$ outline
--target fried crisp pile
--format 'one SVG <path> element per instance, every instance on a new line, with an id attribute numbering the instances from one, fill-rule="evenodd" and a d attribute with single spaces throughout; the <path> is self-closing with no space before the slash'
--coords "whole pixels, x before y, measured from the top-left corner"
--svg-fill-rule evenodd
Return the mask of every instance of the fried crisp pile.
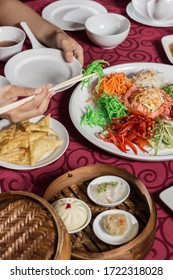
<path id="1" fill-rule="evenodd" d="M 27 164 L 32 166 L 37 163 L 42 156 L 58 147 L 59 147 L 63 144 L 63 140 L 58 139 L 57 135 L 50 127 L 50 114 L 49 114 L 36 123 L 31 122 L 27 121 L 17 124 L 13 124 L 8 127 L 1 130 L 0 133 L 0 161 L 3 161 L 16 164 Z"/>

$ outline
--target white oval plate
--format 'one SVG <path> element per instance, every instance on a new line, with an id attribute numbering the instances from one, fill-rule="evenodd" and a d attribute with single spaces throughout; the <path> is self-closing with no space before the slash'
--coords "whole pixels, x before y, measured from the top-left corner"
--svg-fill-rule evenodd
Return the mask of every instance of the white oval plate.
<path id="1" fill-rule="evenodd" d="M 173 149 L 167 149 L 160 151 L 158 155 L 154 156 L 154 151 L 149 149 L 148 153 L 144 153 L 138 149 L 138 153 L 136 156 L 133 151 L 129 147 L 129 152 L 125 153 L 119 150 L 114 144 L 105 142 L 99 139 L 96 135 L 102 129 L 99 127 L 91 127 L 80 124 L 82 115 L 86 112 L 86 108 L 88 103 L 85 101 L 91 98 L 91 94 L 85 86 L 81 91 L 81 82 L 75 89 L 72 94 L 70 99 L 69 106 L 69 111 L 71 119 L 74 125 L 77 129 L 86 139 L 100 148 L 115 155 L 133 160 L 150 161 L 154 161 L 173 160 Z M 135 73 L 143 69 L 152 69 L 163 73 L 167 82 L 173 84 L 173 66 L 171 65 L 161 64 L 157 63 L 137 62 L 138 63 L 119 64 L 121 65 L 112 66 L 104 69 L 104 73 L 107 74 L 114 72 L 124 72 L 128 77 Z M 97 82 L 97 78 L 93 78 L 91 85 L 93 87 Z M 88 104 L 92 107 L 95 105 L 92 101 Z"/>
<path id="2" fill-rule="evenodd" d="M 168 35 L 163 37 L 162 36 L 161 42 L 165 52 L 167 56 L 167 57 L 172 64 L 173 64 L 173 55 L 172 55 L 170 50 L 169 48 L 170 44 L 173 44 L 173 35 Z"/>
<path id="3" fill-rule="evenodd" d="M 6 85 L 10 85 L 10 83 L 6 77 L 5 79 L 5 77 L 0 75 L 0 88 L 6 86 Z"/>
<path id="4" fill-rule="evenodd" d="M 106 243 L 113 245 L 118 245 L 126 243 L 133 239 L 137 234 L 139 229 L 139 225 L 137 219 L 131 214 L 130 213 L 123 210 L 113 209 L 115 210 L 108 210 L 101 213 L 96 217 L 93 223 L 93 230 L 96 236 L 101 240 Z M 128 227 L 124 234 L 119 236 L 112 236 L 111 234 L 107 233 L 105 229 L 104 228 L 103 222 L 107 215 L 113 214 L 117 214 L 118 213 L 124 214 L 127 220 L 128 226 Z"/>
<path id="5" fill-rule="evenodd" d="M 64 30 L 68 31 L 83 30 L 85 29 L 85 25 L 84 25 L 87 18 L 96 14 L 103 13 L 107 13 L 107 11 L 105 7 L 98 3 L 93 1 L 89 1 L 89 2 L 85 0 L 81 1 L 82 0 L 66 0 L 62 1 L 56 1 L 50 4 L 43 9 L 42 13 L 42 17 L 57 26 Z"/>
<path id="6" fill-rule="evenodd" d="M 55 49 L 43 48 L 38 49 L 32 49 L 21 52 L 9 59 L 5 66 L 4 71 L 6 78 L 13 84 L 20 86 L 32 87 L 37 88 L 42 86 L 48 83 L 54 85 L 58 84 L 76 76 L 81 74 L 82 68 L 80 64 L 76 58 L 73 58 L 73 63 L 68 63 L 64 60 L 62 51 Z M 72 86 L 71 84 L 70 86 L 64 87 L 63 90 L 64 90 Z"/>
<path id="7" fill-rule="evenodd" d="M 20 170 L 29 170 L 39 168 L 47 165 L 55 161 L 61 157 L 65 152 L 68 146 L 69 142 L 69 135 L 65 127 L 58 121 L 52 118 L 50 120 L 50 126 L 57 134 L 60 140 L 64 140 L 64 142 L 61 147 L 56 148 L 54 151 L 47 153 L 33 166 L 27 165 L 9 163 L 1 161 L 0 162 L 0 166 L 5 167 L 9 169 Z M 0 130 L 10 125 L 10 121 L 3 119 L 4 120 L 0 120 Z M 40 116 L 30 119 L 31 122 L 38 122 L 44 116 Z"/>
<path id="8" fill-rule="evenodd" d="M 96 178 L 90 182 L 87 188 L 87 193 L 90 199 L 95 203 L 99 205 L 107 207 L 111 207 L 116 206 L 120 204 L 129 196 L 130 192 L 130 187 L 128 183 L 123 179 L 119 177 L 115 176 L 108 175 L 110 176 L 103 176 Z M 105 183 L 111 182 L 115 181 L 118 182 L 118 183 L 115 188 L 115 192 L 117 196 L 122 189 L 122 184 L 124 188 L 124 192 L 119 199 L 119 200 L 116 201 L 111 203 L 102 203 L 96 200 L 93 195 L 91 191 L 92 186 L 102 184 L 100 183 Z"/>
<path id="9" fill-rule="evenodd" d="M 130 17 L 134 20 L 138 22 L 149 26 L 162 27 L 169 27 L 173 26 L 173 19 L 171 20 L 153 20 L 153 19 L 149 17 L 145 17 L 139 14 L 134 8 L 131 2 L 127 5 L 126 10 L 126 11 L 129 16 Z"/>

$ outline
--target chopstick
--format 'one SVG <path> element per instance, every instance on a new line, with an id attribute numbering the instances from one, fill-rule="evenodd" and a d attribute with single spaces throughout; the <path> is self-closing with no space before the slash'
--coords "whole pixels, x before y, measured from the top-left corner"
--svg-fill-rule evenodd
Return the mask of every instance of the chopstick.
<path id="1" fill-rule="evenodd" d="M 98 75 L 97 73 L 94 73 L 86 76 L 83 76 L 83 74 L 80 75 L 70 79 L 59 84 L 54 86 L 49 89 L 50 91 L 52 90 L 56 90 L 54 91 L 62 89 L 67 86 L 73 84 L 74 84 L 83 80 L 91 78 Z"/>
<path id="2" fill-rule="evenodd" d="M 50 91 L 55 91 L 60 90 L 67 86 L 74 84 L 83 80 L 88 79 L 94 77 L 98 75 L 97 73 L 95 73 L 85 76 L 83 76 L 83 74 L 77 76 L 61 83 L 57 85 L 53 86 L 48 90 Z M 0 114 L 1 114 L 5 113 L 22 105 L 31 100 L 36 96 L 34 95 L 21 99 L 9 104 L 2 107 L 0 107 Z"/>

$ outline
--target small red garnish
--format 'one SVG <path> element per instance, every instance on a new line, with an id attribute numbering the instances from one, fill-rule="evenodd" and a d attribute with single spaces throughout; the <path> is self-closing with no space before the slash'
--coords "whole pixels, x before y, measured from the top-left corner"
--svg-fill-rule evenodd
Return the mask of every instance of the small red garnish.
<path id="1" fill-rule="evenodd" d="M 66 203 L 65 209 L 71 208 L 71 204 L 70 203 Z"/>

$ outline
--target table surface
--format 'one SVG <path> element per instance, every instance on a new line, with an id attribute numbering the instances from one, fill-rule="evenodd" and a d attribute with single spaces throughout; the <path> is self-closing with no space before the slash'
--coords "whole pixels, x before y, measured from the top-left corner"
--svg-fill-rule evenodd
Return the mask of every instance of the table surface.
<path id="1" fill-rule="evenodd" d="M 145 185 L 155 201 L 157 210 L 157 214 L 156 237 L 152 248 L 146 258 L 148 260 L 173 260 L 173 236 L 172 232 L 173 226 L 173 216 L 171 211 L 163 204 L 159 198 L 159 193 L 173 184 L 173 161 L 151 162 L 132 161 L 128 159 L 118 157 L 110 154 L 98 148 L 83 137 L 75 128 L 69 116 L 68 105 L 70 97 L 75 87 L 73 87 L 54 96 L 46 113 L 51 113 L 51 116 L 61 122 L 68 130 L 70 137 L 70 142 L 67 150 L 63 156 L 53 163 L 45 167 L 28 171 L 17 171 L 4 168 L 0 168 L 0 182 L 1 190 L 6 192 L 9 191 L 19 190 L 32 192 L 42 196 L 49 185 L 52 182 L 59 176 L 68 171 L 83 166 L 91 164 L 109 164 L 124 169 L 128 171 L 140 179 Z M 109 62 L 111 66 L 124 63 L 141 62 L 152 62 L 170 64 L 165 54 L 161 44 L 161 38 L 166 35 L 173 33 L 173 27 L 168 27 L 162 28 L 149 26 L 138 23 L 127 16 L 126 7 L 130 1 L 126 0 L 108 0 L 98 0 L 97 2 L 106 7 L 109 12 L 119 13 L 129 18 L 131 22 L 131 29 L 128 38 L 120 45 L 116 48 L 108 50 L 102 49 L 93 45 L 87 37 L 85 31 L 67 32 L 83 46 L 84 50 L 85 66 L 97 59 L 103 59 Z M 25 3 L 39 13 L 49 4 L 54 1 L 46 0 L 25 1 Z M 0 62 L 0 74 L 3 75 L 4 64 Z"/>

